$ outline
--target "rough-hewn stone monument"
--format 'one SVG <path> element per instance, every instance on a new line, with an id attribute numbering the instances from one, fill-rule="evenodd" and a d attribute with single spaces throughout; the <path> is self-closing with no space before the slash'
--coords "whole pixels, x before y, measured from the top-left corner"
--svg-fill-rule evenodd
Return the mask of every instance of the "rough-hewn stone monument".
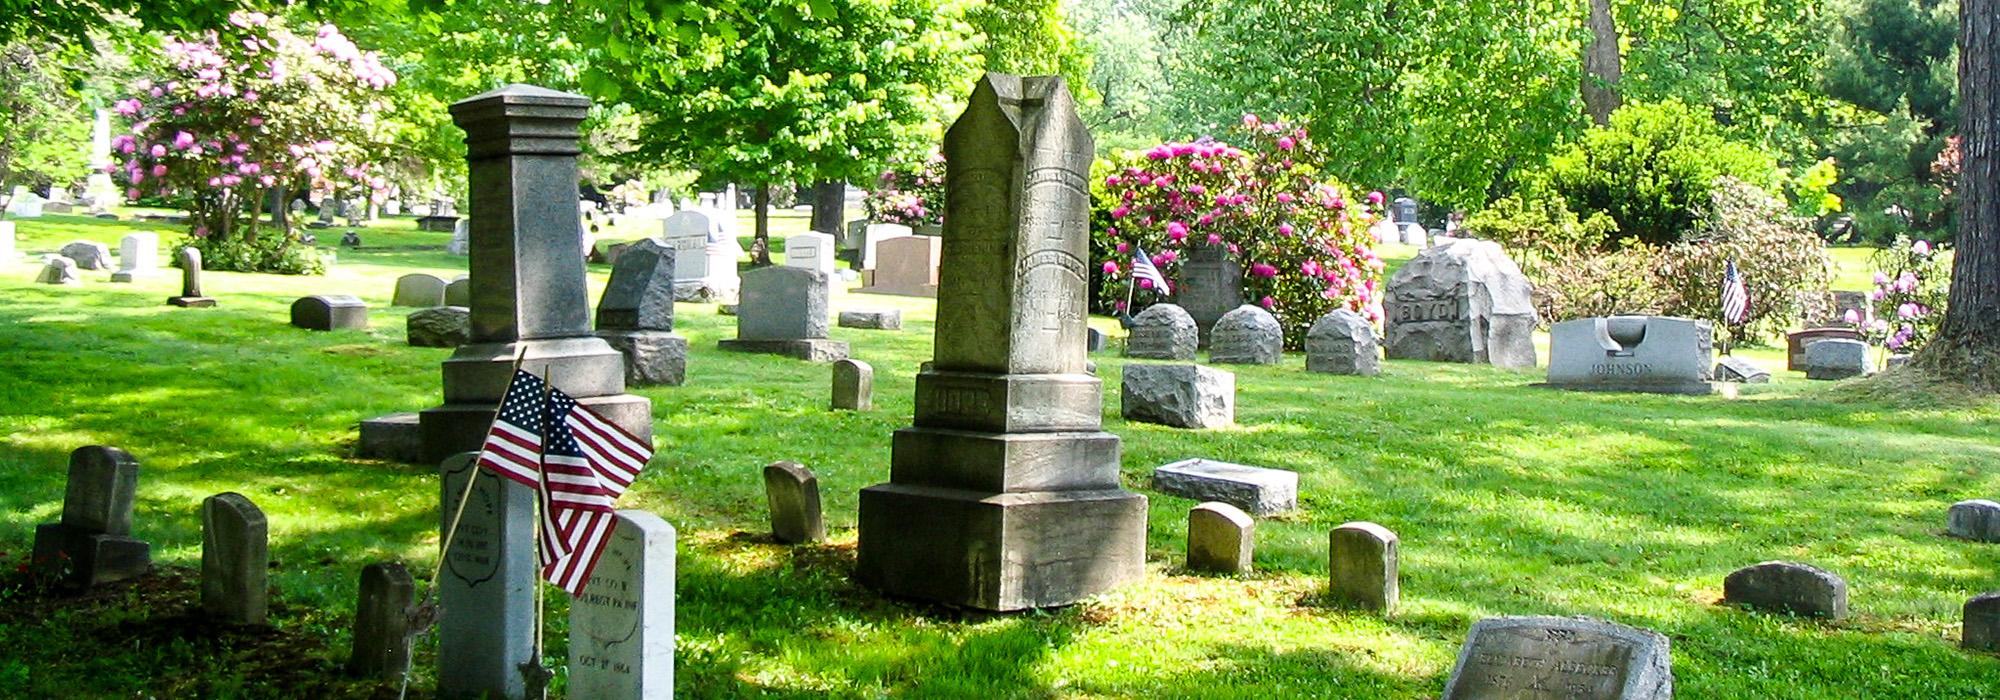
<path id="1" fill-rule="evenodd" d="M 684 384 L 687 355 L 687 340 L 673 331 L 674 321 L 676 251 L 653 239 L 643 239 L 622 251 L 613 265 L 611 276 L 598 307 L 596 319 L 599 336 L 625 356 L 626 384 L 637 386 Z"/>
<path id="2" fill-rule="evenodd" d="M 1283 330 L 1275 316 L 1263 308 L 1251 305 L 1242 305 L 1224 315 L 1214 323 L 1207 336 L 1207 345 L 1210 351 L 1210 362 L 1220 364 L 1276 364 L 1281 360 L 1283 345 Z"/>
<path id="3" fill-rule="evenodd" d="M 1099 379 L 1087 373 L 1085 341 L 1089 190 L 1092 141 L 1061 78 L 987 74 L 944 140 L 949 169 L 939 307 L 959 310 L 938 318 L 933 366 L 917 375 L 915 425 L 895 434 L 890 482 L 866 488 L 860 494 L 857 579 L 888 594 L 998 611 L 1067 605 L 1140 576 L 1145 554 L 1146 499 L 1119 487 L 1119 438 L 1100 430 L 1102 399 Z"/>
<path id="4" fill-rule="evenodd" d="M 1387 358 L 1467 363 L 1488 363 L 1501 367 L 1523 369 L 1538 365 L 1532 336 L 1538 322 L 1529 282 L 1498 244 L 1486 241 L 1461 239 L 1429 248 L 1397 270 L 1388 283 L 1384 300 Z"/>
<path id="5" fill-rule="evenodd" d="M 1120 414 L 1128 420 L 1193 429 L 1223 428 L 1234 423 L 1235 391 L 1235 375 L 1227 371 L 1193 364 L 1168 364 L 1133 363 L 1123 366 L 1120 393 Z"/>
<path id="6" fill-rule="evenodd" d="M 1351 375 L 1372 376 L 1380 374 L 1380 350 L 1371 324 L 1359 314 L 1347 309 L 1337 309 L 1318 319 L 1308 331 L 1305 347 L 1306 353 L 1306 370 L 1310 372 Z"/>

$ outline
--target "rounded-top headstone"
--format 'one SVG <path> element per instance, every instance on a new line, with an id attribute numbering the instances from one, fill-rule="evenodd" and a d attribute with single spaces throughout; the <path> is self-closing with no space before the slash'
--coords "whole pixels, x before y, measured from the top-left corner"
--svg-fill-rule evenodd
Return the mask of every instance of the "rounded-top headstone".
<path id="1" fill-rule="evenodd" d="M 817 478 L 811 470 L 796 462 L 780 461 L 767 466 L 763 473 L 774 538 L 780 542 L 792 544 L 822 541 L 826 537 Z"/>
<path id="2" fill-rule="evenodd" d="M 1379 350 L 1372 324 L 1359 314 L 1347 309 L 1338 309 L 1323 316 L 1309 329 L 1306 342 L 1306 369 L 1310 372 L 1371 376 L 1380 374 Z"/>
<path id="3" fill-rule="evenodd" d="M 832 368 L 832 389 L 831 408 L 838 410 L 848 410 L 865 411 L 872 409 L 873 370 L 871 365 L 863 361 L 849 358 L 836 361 Z"/>
<path id="4" fill-rule="evenodd" d="M 1847 613 L 1847 584 L 1841 577 L 1816 567 L 1794 562 L 1770 561 L 1739 569 L 1725 578 L 1725 602 L 1768 611 L 1834 619 L 1844 618 Z"/>
<path id="5" fill-rule="evenodd" d="M 1964 606 L 1962 623 L 1961 646 L 1967 649 L 1990 652 L 2000 652 L 2000 592 L 1991 592 L 1971 598 Z"/>
<path id="6" fill-rule="evenodd" d="M 241 494 L 229 492 L 208 497 L 203 503 L 203 529 L 201 603 L 204 614 L 228 624 L 259 625 L 265 623 L 268 607 L 268 571 L 269 567 L 268 522 L 262 510 Z"/>
<path id="7" fill-rule="evenodd" d="M 61 524 L 87 532 L 122 536 L 131 534 L 139 464 L 129 453 L 116 447 L 93 445 L 75 449 L 70 456 Z"/>
<path id="8" fill-rule="evenodd" d="M 1948 531 L 1952 536 L 1975 541 L 2000 543 L 2000 502 L 1983 499 L 1960 501 L 1949 508 L 1947 521 Z"/>
<path id="9" fill-rule="evenodd" d="M 1190 314 L 1180 306 L 1161 302 L 1148 307 L 1132 319 L 1124 355 L 1133 358 L 1191 361 L 1196 359 L 1199 335 L 1196 323 Z"/>
<path id="10" fill-rule="evenodd" d="M 1442 700 L 1484 700 L 1494 698 L 1588 698 L 1594 700 L 1670 700 L 1674 697 L 1670 642 L 1664 635 L 1648 630 L 1583 617 L 1496 617 L 1474 623 L 1446 685 Z"/>
<path id="11" fill-rule="evenodd" d="M 1283 330 L 1275 316 L 1261 307 L 1245 304 L 1223 315 L 1216 323 L 1210 335 L 1210 362 L 1215 363 L 1248 364 L 1277 364 L 1281 358 L 1283 343 Z"/>
<path id="12" fill-rule="evenodd" d="M 391 305 L 425 308 L 444 305 L 446 282 L 439 276 L 423 273 L 406 274 L 396 280 Z"/>
<path id="13" fill-rule="evenodd" d="M 1233 505 L 1220 502 L 1205 502 L 1191 509 L 1188 520 L 1187 567 L 1192 570 L 1234 574 L 1252 570 L 1255 529 L 1255 523 L 1251 516 Z"/>
<path id="14" fill-rule="evenodd" d="M 318 295 L 300 298 L 291 305 L 291 325 L 309 330 L 326 331 L 345 329 L 359 329 L 367 327 L 367 307 L 359 298 L 349 295 Z"/>
<path id="15" fill-rule="evenodd" d="M 1390 612 L 1398 605 L 1400 594 L 1399 571 L 1399 538 L 1394 532 L 1383 526 L 1372 522 L 1349 522 L 1333 529 L 1329 536 L 1330 595 L 1337 602 L 1380 612 Z"/>

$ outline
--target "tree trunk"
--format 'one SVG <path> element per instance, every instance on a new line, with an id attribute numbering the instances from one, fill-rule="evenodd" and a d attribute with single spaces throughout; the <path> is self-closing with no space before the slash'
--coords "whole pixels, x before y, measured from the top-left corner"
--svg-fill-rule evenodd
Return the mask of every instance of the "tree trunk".
<path id="1" fill-rule="evenodd" d="M 1584 74 L 1582 79 L 1581 94 L 1587 112 L 1596 125 L 1608 125 L 1610 116 L 1622 103 L 1617 88 L 1622 76 L 1622 67 L 1618 31 L 1611 10 L 1610 0 L 1591 0 L 1588 25 L 1592 38 L 1585 48 L 1583 59 Z"/>
<path id="2" fill-rule="evenodd" d="M 751 250 L 752 260 L 751 267 L 764 267 L 772 264 L 769 247 L 769 220 L 770 188 L 769 184 L 761 184 L 757 187 L 754 197 L 754 237 Z"/>
<path id="3" fill-rule="evenodd" d="M 1939 336 L 1925 346 L 1915 364 L 1937 377 L 2000 392 L 2000 0 L 1962 0 L 1960 7 L 1961 172 L 1955 252 L 1948 302 Z"/>
<path id="4" fill-rule="evenodd" d="M 846 183 L 841 181 L 824 181 L 814 185 L 811 231 L 830 234 L 838 240 L 844 238 L 844 228 L 846 189 Z"/>

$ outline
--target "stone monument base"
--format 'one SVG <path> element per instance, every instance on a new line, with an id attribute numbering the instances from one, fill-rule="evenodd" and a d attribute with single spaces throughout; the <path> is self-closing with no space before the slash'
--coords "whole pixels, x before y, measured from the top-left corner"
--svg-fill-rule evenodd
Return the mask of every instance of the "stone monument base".
<path id="1" fill-rule="evenodd" d="M 359 439 L 356 456 L 413 464 L 422 463 L 422 434 L 419 414 L 411 412 L 386 415 L 364 420 L 359 424 Z"/>
<path id="2" fill-rule="evenodd" d="M 60 523 L 40 524 L 36 529 L 31 561 L 37 569 L 55 577 L 61 585 L 70 588 L 85 588 L 138 577 L 148 572 L 151 566 L 149 544 L 133 538 L 87 531 Z"/>
<path id="3" fill-rule="evenodd" d="M 766 340 L 726 339 L 718 342 L 719 349 L 727 351 L 781 355 L 811 362 L 833 362 L 848 358 L 848 346 L 847 342 L 824 339 Z"/>
<path id="4" fill-rule="evenodd" d="M 176 307 L 191 308 L 211 308 L 217 306 L 217 302 L 214 298 L 208 297 L 198 297 L 177 296 L 168 298 L 167 303 Z"/>
<path id="5" fill-rule="evenodd" d="M 679 386 L 684 384 L 688 344 L 684 337 L 667 331 L 647 330 L 606 330 L 597 332 L 599 336 L 624 355 L 625 369 L 625 382 L 627 386 Z"/>
<path id="6" fill-rule="evenodd" d="M 419 418 L 422 440 L 421 461 L 427 464 L 439 463 L 455 454 L 479 451 L 497 410 L 497 400 L 491 404 L 447 404 L 422 411 Z M 588 408 L 647 444 L 652 444 L 652 407 L 649 399 L 629 394 L 577 399 L 578 404 Z"/>
<path id="7" fill-rule="evenodd" d="M 1138 578 L 1144 571 L 1147 498 L 1121 489 L 1015 493 L 997 493 L 886 483 L 861 490 L 859 512 L 861 539 L 855 577 L 861 583 L 891 595 L 994 611 L 1064 606 Z"/>
<path id="8" fill-rule="evenodd" d="M 1606 383 L 1586 384 L 1562 384 L 1538 383 L 1530 385 L 1539 388 L 1550 388 L 1568 391 L 1620 393 L 1648 393 L 1674 395 L 1709 395 L 1714 393 L 1714 384 L 1707 382 L 1686 382 L 1682 383 L 1641 383 L 1619 384 Z"/>
<path id="9" fill-rule="evenodd" d="M 110 282 L 121 283 L 131 283 L 141 279 L 151 279 L 161 276 L 157 271 L 126 271 L 122 270 L 113 273 L 110 278 Z"/>
<path id="10" fill-rule="evenodd" d="M 936 298 L 938 293 L 938 286 L 933 284 L 912 286 L 878 286 L 872 285 L 854 289 L 853 293 L 898 296 Z"/>

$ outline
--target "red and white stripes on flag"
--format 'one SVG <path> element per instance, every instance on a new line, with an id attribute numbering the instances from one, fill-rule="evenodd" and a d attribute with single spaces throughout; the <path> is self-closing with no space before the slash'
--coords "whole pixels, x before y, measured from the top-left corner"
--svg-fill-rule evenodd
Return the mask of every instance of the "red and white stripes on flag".
<path id="1" fill-rule="evenodd" d="M 1734 260 L 1728 262 L 1721 294 L 1721 303 L 1723 318 L 1726 324 L 1732 326 L 1739 326 L 1747 322 L 1750 308 L 1750 304 L 1746 288 Z"/>
<path id="2" fill-rule="evenodd" d="M 1134 246 L 1135 254 L 1132 263 L 1132 276 L 1135 282 L 1139 280 L 1146 280 L 1151 281 L 1156 291 L 1162 295 L 1172 295 L 1171 288 L 1167 280 L 1143 249 L 1144 248 Z"/>
<path id="3" fill-rule="evenodd" d="M 480 466 L 535 490 L 541 505 L 540 537 L 544 578 L 574 595 L 580 594 L 611 534 L 615 502 L 636 478 L 653 454 L 651 447 L 530 373 L 516 370 L 477 461 Z"/>

